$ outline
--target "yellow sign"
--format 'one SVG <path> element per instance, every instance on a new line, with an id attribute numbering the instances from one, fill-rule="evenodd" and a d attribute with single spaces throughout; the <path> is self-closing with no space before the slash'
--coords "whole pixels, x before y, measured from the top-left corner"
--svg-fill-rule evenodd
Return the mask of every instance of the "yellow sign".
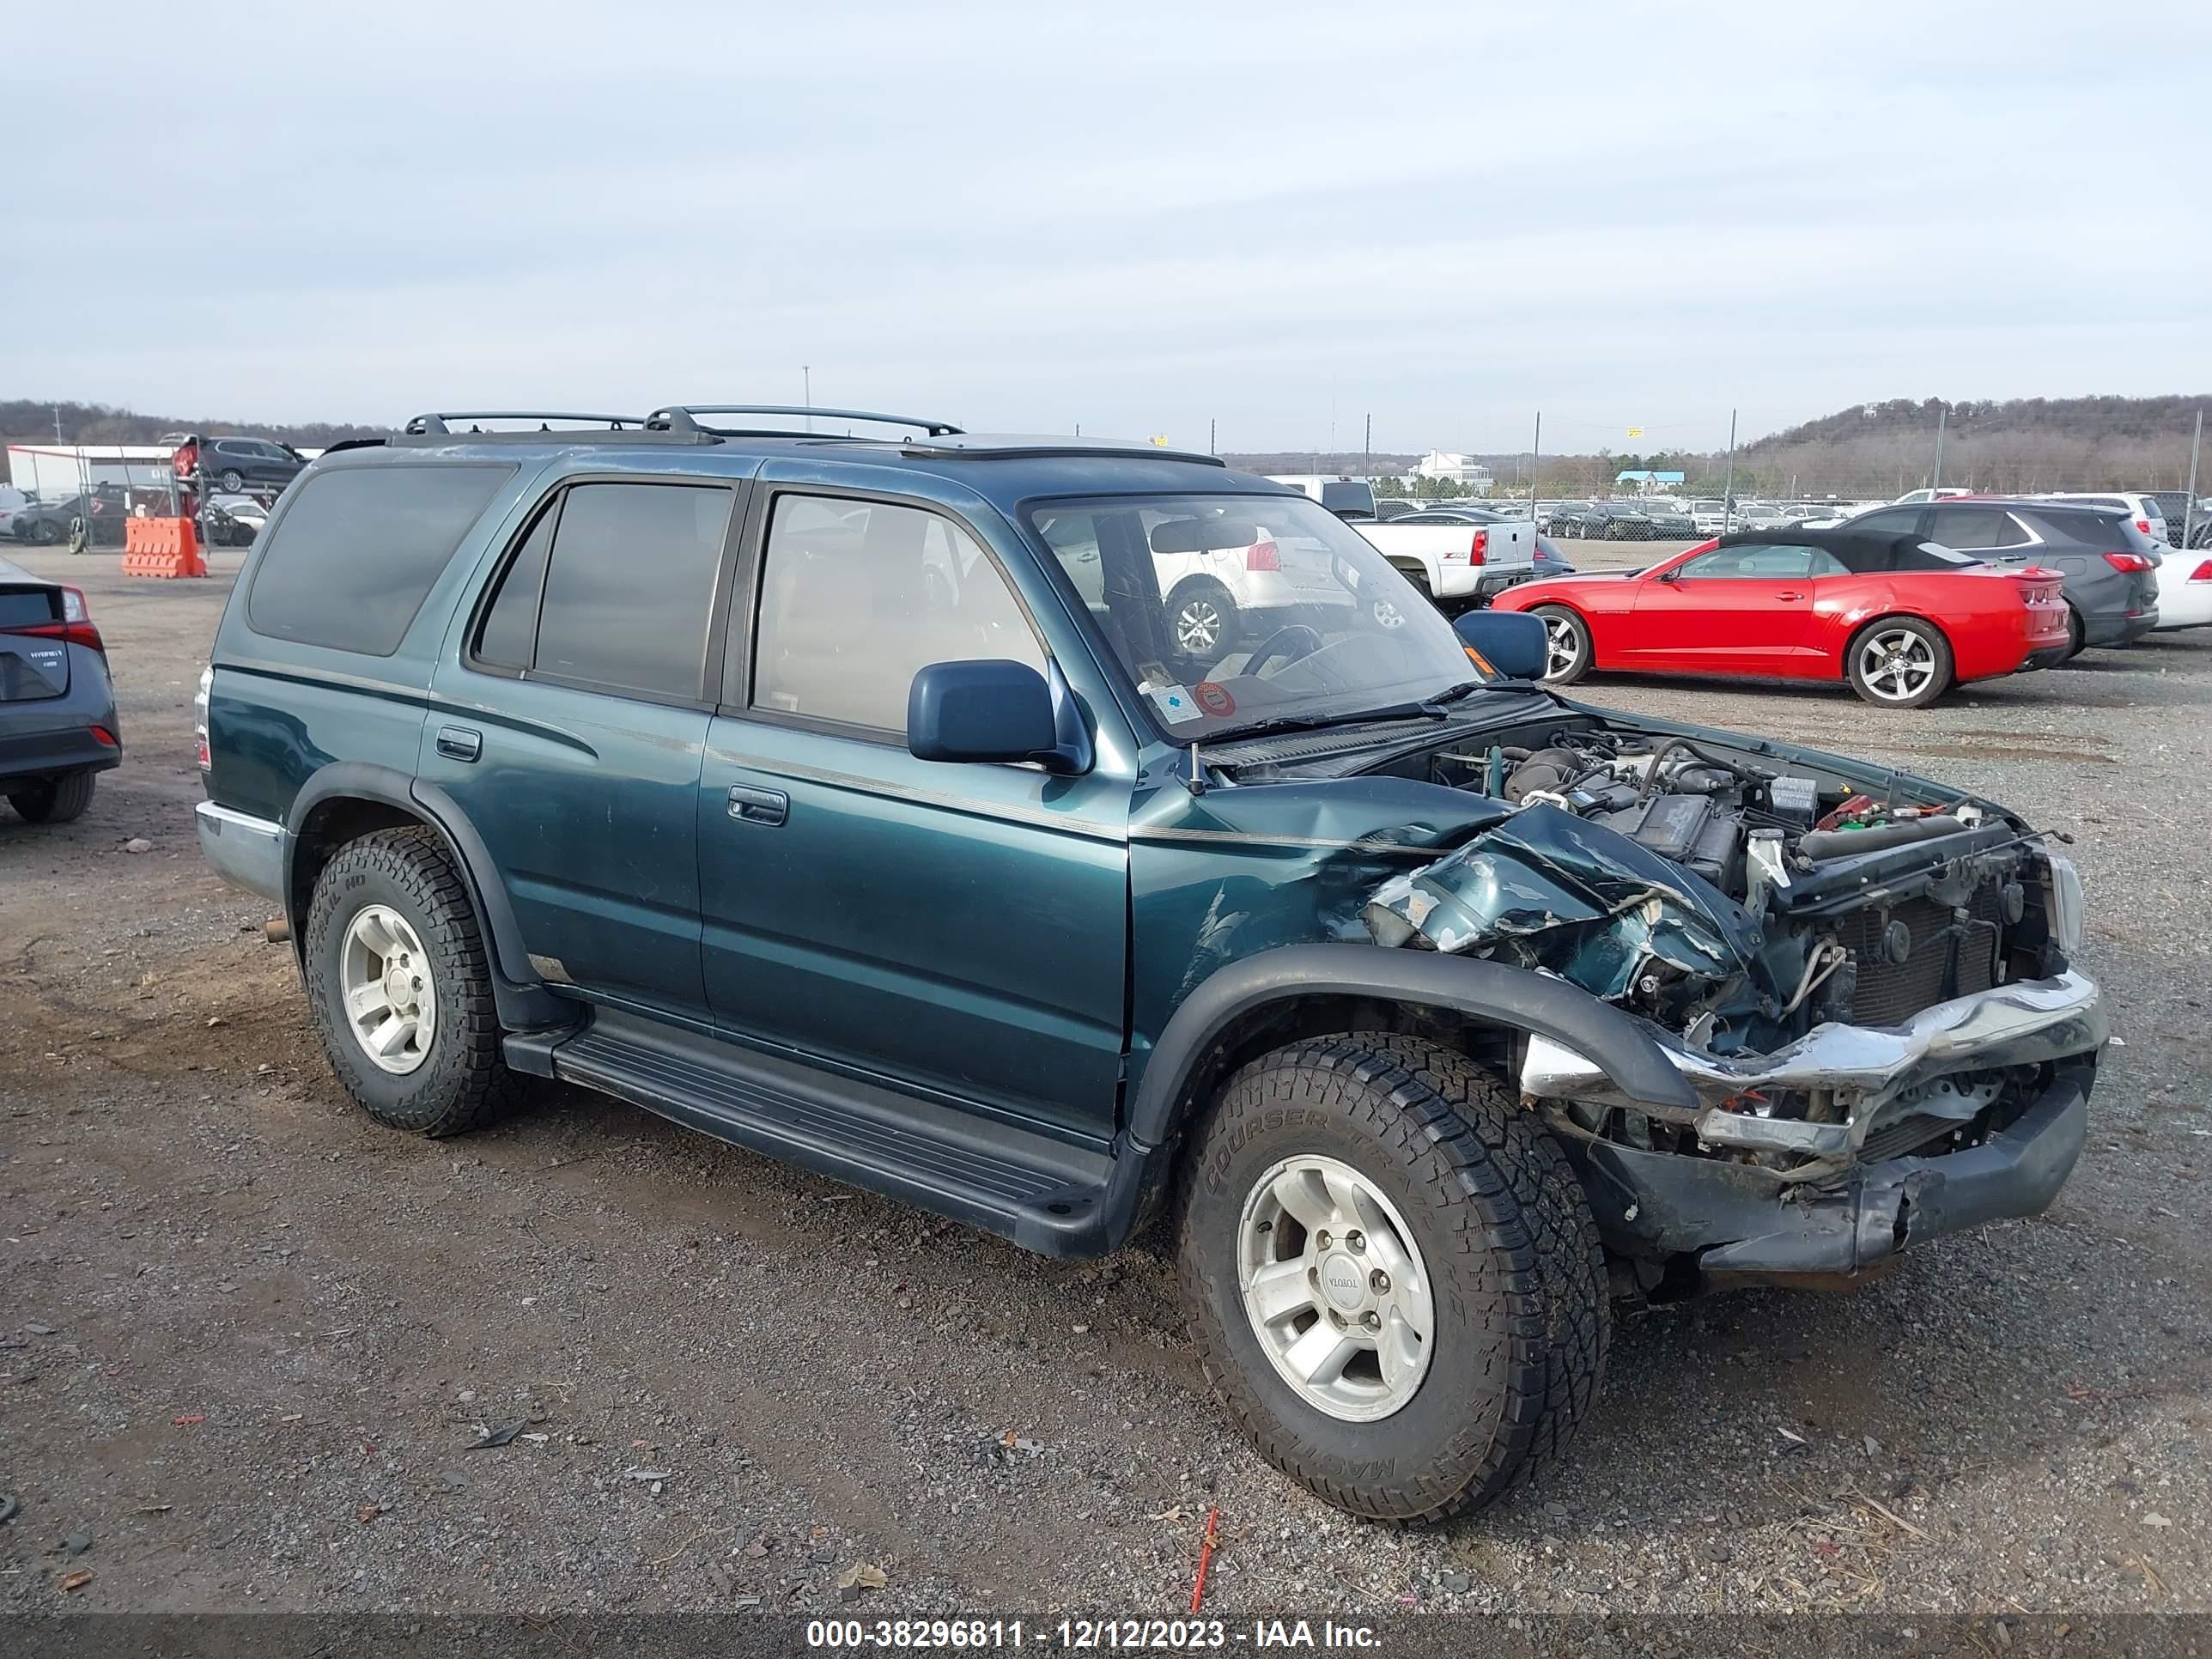
<path id="1" fill-rule="evenodd" d="M 1644 436 L 1644 428 L 1638 427 L 1632 427 L 1627 429 L 1626 436 L 1632 439 L 1639 439 Z"/>
<path id="2" fill-rule="evenodd" d="M 1153 434 L 1150 441 L 1153 446 L 1164 447 L 1168 445 L 1169 440 L 1166 434 Z"/>

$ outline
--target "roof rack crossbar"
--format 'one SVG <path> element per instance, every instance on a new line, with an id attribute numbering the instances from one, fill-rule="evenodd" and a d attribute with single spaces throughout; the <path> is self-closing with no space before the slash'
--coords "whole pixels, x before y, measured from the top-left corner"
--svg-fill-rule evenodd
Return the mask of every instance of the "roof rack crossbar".
<path id="1" fill-rule="evenodd" d="M 915 428 L 929 437 L 960 435 L 963 428 L 942 420 L 865 410 L 820 406 L 754 404 L 692 404 L 668 406 L 656 410 L 647 418 L 649 423 L 679 430 L 700 426 L 698 416 L 750 415 L 812 419 L 856 421 Z"/>
<path id="2" fill-rule="evenodd" d="M 452 410 L 427 412 L 410 418 L 403 429 L 406 434 L 416 435 L 451 434 L 451 422 L 458 421 L 476 422 L 485 420 L 537 420 L 542 423 L 555 421 L 604 424 L 612 430 L 646 427 L 647 417 L 605 413 L 527 410 Z"/>

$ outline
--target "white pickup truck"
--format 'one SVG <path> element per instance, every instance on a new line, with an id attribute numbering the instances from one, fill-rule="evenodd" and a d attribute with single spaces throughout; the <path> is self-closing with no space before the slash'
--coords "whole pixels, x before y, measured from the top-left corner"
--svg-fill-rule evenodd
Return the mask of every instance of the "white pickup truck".
<path id="1" fill-rule="evenodd" d="M 1414 514 L 1394 521 L 1352 521 L 1353 527 L 1449 616 L 1482 606 L 1506 588 L 1539 575 L 1536 527 L 1527 520 L 1470 522 L 1471 515 Z"/>

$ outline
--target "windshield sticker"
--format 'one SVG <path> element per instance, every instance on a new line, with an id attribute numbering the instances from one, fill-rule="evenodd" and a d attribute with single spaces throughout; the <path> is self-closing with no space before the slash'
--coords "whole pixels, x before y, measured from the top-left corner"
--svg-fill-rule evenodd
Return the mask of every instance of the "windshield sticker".
<path id="1" fill-rule="evenodd" d="M 1192 687 L 1191 694 L 1204 714 L 1218 718 L 1225 718 L 1234 714 L 1236 707 L 1233 697 L 1224 687 L 1214 682 L 1204 681 Z"/>
<path id="2" fill-rule="evenodd" d="M 1152 662 L 1140 664 L 1138 671 L 1140 691 L 1149 694 L 1157 689 L 1164 689 L 1176 684 L 1164 665 Z"/>
<path id="3" fill-rule="evenodd" d="M 1164 718 L 1172 726 L 1188 723 L 1205 718 L 1205 713 L 1198 705 L 1190 691 L 1180 684 L 1152 690 L 1148 694 Z"/>

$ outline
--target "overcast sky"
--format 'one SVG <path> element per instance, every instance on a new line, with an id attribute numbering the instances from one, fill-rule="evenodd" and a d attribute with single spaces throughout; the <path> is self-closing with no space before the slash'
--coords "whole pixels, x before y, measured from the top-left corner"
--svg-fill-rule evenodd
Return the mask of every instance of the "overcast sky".
<path id="1" fill-rule="evenodd" d="M 1360 444 L 1370 411 L 1376 449 L 1519 447 L 1540 407 L 1547 451 L 1720 446 L 1734 404 L 1749 436 L 1863 399 L 2196 392 L 2212 385 L 2211 5 L 2013 0 L 2008 3 L 1395 5 L 1067 4 L 375 3 L 372 5 L 17 7 L 0 24 L 0 128 L 10 166 L 0 281 L 0 395 L 83 398 L 176 416 L 391 421 L 426 407 L 799 400 L 808 364 L 815 401 L 936 414 L 971 428 L 1149 435 L 1235 450 Z"/>

